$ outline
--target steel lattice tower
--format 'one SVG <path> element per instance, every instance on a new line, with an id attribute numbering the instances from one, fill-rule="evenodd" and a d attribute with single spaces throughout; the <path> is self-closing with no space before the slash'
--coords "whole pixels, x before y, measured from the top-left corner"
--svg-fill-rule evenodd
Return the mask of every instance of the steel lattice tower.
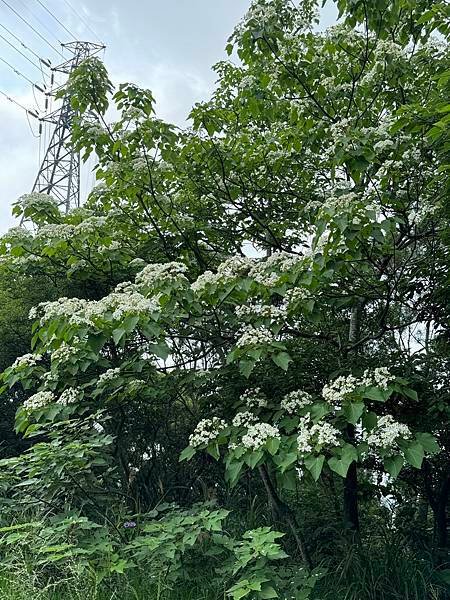
<path id="1" fill-rule="evenodd" d="M 71 107 L 70 96 L 65 96 L 62 100 L 62 105 L 58 110 L 40 119 L 54 125 L 54 129 L 48 146 L 32 189 L 33 192 L 51 194 L 57 201 L 60 207 L 64 207 L 66 212 L 73 208 L 80 206 L 80 154 L 71 147 L 71 127 L 76 111 Z M 73 56 L 68 60 L 52 69 L 56 71 L 68 75 L 84 60 L 104 49 L 105 45 L 89 42 L 75 41 L 61 45 L 71 51 Z"/>

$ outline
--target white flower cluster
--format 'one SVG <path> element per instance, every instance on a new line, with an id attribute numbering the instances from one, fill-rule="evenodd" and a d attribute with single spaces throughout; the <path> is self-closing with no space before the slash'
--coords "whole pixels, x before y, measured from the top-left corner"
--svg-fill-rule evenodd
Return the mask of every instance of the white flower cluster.
<path id="1" fill-rule="evenodd" d="M 191 284 L 191 289 L 195 292 L 200 294 L 204 292 L 209 286 L 217 284 L 222 281 L 222 276 L 218 273 L 214 273 L 211 271 L 207 270 L 197 278 L 197 280 Z"/>
<path id="2" fill-rule="evenodd" d="M 240 397 L 241 402 L 245 403 L 249 409 L 262 408 L 267 406 L 267 400 L 265 396 L 259 387 L 255 388 L 251 388 L 245 391 Z"/>
<path id="3" fill-rule="evenodd" d="M 124 120 L 128 119 L 129 120 L 141 121 L 142 120 L 148 119 L 148 117 L 147 113 L 143 110 L 139 108 L 135 107 L 127 107 L 122 113 L 122 119 Z"/>
<path id="4" fill-rule="evenodd" d="M 279 429 L 266 423 L 261 422 L 259 423 L 251 424 L 248 428 L 246 434 L 242 438 L 241 442 L 244 447 L 253 451 L 262 447 L 267 441 L 267 440 L 275 438 L 280 439 L 280 434 Z"/>
<path id="5" fill-rule="evenodd" d="M 363 377 L 362 377 L 360 385 L 373 386 L 385 389 L 395 380 L 395 376 L 392 375 L 387 367 L 378 367 L 372 371 L 368 369 L 364 371 Z"/>
<path id="6" fill-rule="evenodd" d="M 232 424 L 236 427 L 247 427 L 251 425 L 256 422 L 256 416 L 249 411 L 244 411 L 242 412 L 238 412 L 233 419 Z"/>
<path id="7" fill-rule="evenodd" d="M 96 138 L 103 135 L 108 134 L 107 130 L 99 123 L 98 122 L 96 123 L 90 123 L 86 126 L 85 130 L 85 134 L 95 139 Z"/>
<path id="8" fill-rule="evenodd" d="M 28 411 L 36 410 L 44 407 L 54 402 L 54 396 L 52 392 L 48 391 L 40 391 L 26 399 L 23 404 L 23 407 Z"/>
<path id="9" fill-rule="evenodd" d="M 324 386 L 322 390 L 323 398 L 332 405 L 339 405 L 346 396 L 354 392 L 354 391 L 360 384 L 359 380 L 351 374 L 347 376 L 340 376 Z"/>
<path id="10" fill-rule="evenodd" d="M 38 211 L 46 211 L 50 210 L 53 212 L 57 207 L 57 201 L 51 196 L 44 193 L 34 192 L 22 195 L 18 200 L 24 210 L 28 208 L 31 208 Z"/>
<path id="11" fill-rule="evenodd" d="M 41 380 L 42 384 L 47 387 L 51 387 L 53 383 L 54 384 L 59 381 L 59 376 L 57 372 L 53 371 L 47 371 L 42 375 Z"/>
<path id="12" fill-rule="evenodd" d="M 113 251 L 118 250 L 121 248 L 121 244 L 118 240 L 114 240 L 108 245 L 102 245 L 98 247 L 98 252 L 101 254 L 107 253 Z"/>
<path id="13" fill-rule="evenodd" d="M 313 424 L 309 415 L 301 418 L 299 425 L 299 433 L 297 439 L 297 446 L 300 453 L 308 453 L 312 451 L 315 446 L 322 446 L 335 447 L 339 445 L 339 431 L 330 424 L 326 422 L 324 422 Z"/>
<path id="14" fill-rule="evenodd" d="M 91 216 L 82 221 L 82 222 L 75 226 L 74 233 L 77 234 L 89 235 L 97 232 L 98 230 L 106 225 L 106 217 Z"/>
<path id="15" fill-rule="evenodd" d="M 193 291 L 200 292 L 204 291 L 208 286 L 220 283 L 225 284 L 237 278 L 238 277 L 247 275 L 251 269 L 255 260 L 248 257 L 238 256 L 234 256 L 227 259 L 218 266 L 217 273 L 206 271 L 191 285 Z"/>
<path id="16" fill-rule="evenodd" d="M 309 298 L 309 292 L 305 288 L 298 287 L 294 288 L 288 289 L 285 295 L 285 301 L 288 306 L 294 305 L 305 300 Z"/>
<path id="17" fill-rule="evenodd" d="M 38 354 L 27 353 L 27 354 L 21 356 L 17 358 L 11 366 L 12 369 L 19 369 L 23 367 L 32 367 L 36 365 L 42 359 L 42 355 Z"/>
<path id="18" fill-rule="evenodd" d="M 363 440 L 367 442 L 368 445 L 378 448 L 388 449 L 397 447 L 396 440 L 399 438 L 407 439 L 411 437 L 411 432 L 408 426 L 404 424 L 395 421 L 392 415 L 386 415 L 379 418 L 376 427 L 369 432 L 363 431 Z"/>
<path id="19" fill-rule="evenodd" d="M 113 292 L 101 300 L 96 302 L 92 302 L 87 305 L 85 312 L 87 318 L 89 319 L 97 317 L 102 318 L 108 312 L 112 312 L 113 319 L 119 320 L 128 312 L 136 314 L 144 315 L 157 310 L 157 307 L 153 300 L 147 298 L 137 291 L 127 291 L 125 292 Z"/>
<path id="20" fill-rule="evenodd" d="M 78 352 L 77 353 L 77 348 L 64 342 L 60 346 L 51 353 L 51 359 L 52 363 L 55 362 L 68 362 L 71 358 L 76 356 Z"/>
<path id="21" fill-rule="evenodd" d="M 240 336 L 236 343 L 236 346 L 241 348 L 244 347 L 256 347 L 263 346 L 272 342 L 274 338 L 274 334 L 266 327 L 262 326 L 258 327 L 254 327 L 253 325 L 247 325 L 243 327 L 243 328 Z"/>
<path id="22" fill-rule="evenodd" d="M 39 228 L 34 238 L 45 241 L 58 239 L 67 241 L 73 237 L 75 230 L 75 226 L 68 224 L 46 224 Z"/>
<path id="23" fill-rule="evenodd" d="M 379 367 L 372 370 L 366 369 L 362 377 L 357 379 L 354 375 L 340 376 L 323 387 L 322 394 L 326 401 L 333 405 L 339 405 L 346 396 L 351 394 L 359 387 L 368 387 L 372 386 L 386 389 L 395 378 L 386 367 Z"/>
<path id="24" fill-rule="evenodd" d="M 187 272 L 187 267 L 185 264 L 178 262 L 169 262 L 167 263 L 157 263 L 149 264 L 137 274 L 135 280 L 137 285 L 143 286 L 147 288 L 151 288 L 163 284 L 170 283 L 174 283 L 187 280 L 186 276 L 183 274 Z"/>
<path id="25" fill-rule="evenodd" d="M 239 89 L 245 89 L 254 87 L 256 80 L 254 76 L 250 75 L 244 75 L 241 80 L 239 84 Z"/>
<path id="26" fill-rule="evenodd" d="M 285 395 L 281 401 L 280 405 L 283 410 L 292 415 L 306 406 L 310 405 L 313 401 L 311 395 L 305 391 L 301 390 L 295 390 Z"/>
<path id="27" fill-rule="evenodd" d="M 385 151 L 385 150 L 389 150 L 393 148 L 395 144 L 394 143 L 393 141 L 389 139 L 384 139 L 386 140 L 381 140 L 377 142 L 373 145 L 373 150 L 374 148 L 375 152 L 381 153 Z"/>
<path id="28" fill-rule="evenodd" d="M 70 387 L 63 391 L 57 401 L 57 403 L 61 405 L 66 406 L 76 403 L 79 399 L 80 395 L 78 390 Z"/>
<path id="29" fill-rule="evenodd" d="M 252 277 L 260 284 L 269 288 L 275 286 L 278 282 L 280 278 L 280 273 L 289 271 L 298 264 L 304 262 L 304 257 L 299 255 L 294 255 L 284 251 L 277 251 L 272 254 L 263 260 L 258 261 L 253 267 L 249 274 Z"/>
<path id="30" fill-rule="evenodd" d="M 31 239 L 31 232 L 26 229 L 22 227 L 16 227 L 11 228 L 4 234 L 0 237 L 0 240 L 10 243 L 23 243 Z"/>
<path id="31" fill-rule="evenodd" d="M 253 317 L 269 318 L 277 321 L 286 319 L 287 307 L 283 304 L 279 306 L 258 303 L 258 304 L 235 306 L 235 313 L 238 318 Z"/>
<path id="32" fill-rule="evenodd" d="M 147 298 L 134 289 L 133 284 L 126 282 L 117 286 L 115 291 L 98 301 L 91 301 L 75 298 L 61 298 L 54 302 L 42 303 L 30 310 L 30 318 L 36 318 L 41 312 L 41 325 L 54 318 L 66 318 L 70 324 L 82 324 L 93 325 L 93 319 L 104 318 L 107 313 L 112 313 L 113 319 L 119 320 L 128 312 L 141 315 L 156 311 L 157 307 L 153 300 Z"/>
<path id="33" fill-rule="evenodd" d="M 189 438 L 189 445 L 195 448 L 204 445 L 206 445 L 215 440 L 219 435 L 227 426 L 226 422 L 224 420 L 217 417 L 213 417 L 210 419 L 204 419 L 199 422 Z"/>
<path id="34" fill-rule="evenodd" d="M 101 384 L 113 380 L 120 375 L 120 368 L 116 367 L 118 368 L 111 368 L 107 370 L 99 376 L 98 383 Z"/>
<path id="35" fill-rule="evenodd" d="M 66 317 L 68 318 L 84 309 L 87 301 L 83 299 L 62 297 L 57 300 L 52 302 L 44 302 L 35 307 L 31 308 L 29 315 L 29 319 L 36 319 L 40 314 L 44 315 L 41 318 L 41 325 L 50 320 L 57 317 Z"/>

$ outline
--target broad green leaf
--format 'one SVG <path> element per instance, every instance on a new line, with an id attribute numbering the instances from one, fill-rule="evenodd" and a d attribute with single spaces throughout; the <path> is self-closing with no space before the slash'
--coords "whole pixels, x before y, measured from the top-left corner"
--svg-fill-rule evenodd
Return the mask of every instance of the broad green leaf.
<path id="1" fill-rule="evenodd" d="M 424 449 L 420 442 L 414 442 L 407 446 L 404 451 L 406 461 L 412 466 L 419 469 L 421 468 L 424 456 Z"/>
<path id="2" fill-rule="evenodd" d="M 193 447 L 189 446 L 187 446 L 181 453 L 179 457 L 179 462 L 181 462 L 185 460 L 189 460 L 195 455 L 196 451 Z"/>
<path id="3" fill-rule="evenodd" d="M 344 406 L 343 411 L 346 418 L 348 422 L 354 425 L 358 422 L 364 411 L 365 405 L 363 402 L 350 402 Z"/>
<path id="4" fill-rule="evenodd" d="M 403 467 L 404 461 L 403 457 L 400 455 L 396 455 L 392 457 L 385 458 L 383 462 L 385 468 L 388 473 L 395 479 L 398 475 Z"/>
<path id="5" fill-rule="evenodd" d="M 425 452 L 433 455 L 439 453 L 441 449 L 435 437 L 432 434 L 424 432 L 426 433 L 416 433 L 416 437 L 418 441 L 422 446 Z"/>
<path id="6" fill-rule="evenodd" d="M 277 354 L 272 354 L 271 357 L 274 363 L 285 371 L 287 371 L 289 364 L 292 360 L 288 353 L 284 352 L 280 352 Z"/>
<path id="7" fill-rule="evenodd" d="M 305 457 L 304 462 L 305 466 L 311 474 L 314 480 L 316 481 L 319 479 L 324 463 L 325 457 L 323 454 L 318 456 L 309 456 Z"/>

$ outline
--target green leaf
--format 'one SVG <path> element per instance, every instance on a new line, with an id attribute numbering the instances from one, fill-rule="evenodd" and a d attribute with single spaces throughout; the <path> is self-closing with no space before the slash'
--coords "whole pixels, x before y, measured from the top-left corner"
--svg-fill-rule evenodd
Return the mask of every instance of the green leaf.
<path id="1" fill-rule="evenodd" d="M 283 473 L 294 463 L 298 460 L 298 454 L 295 452 L 289 452 L 291 453 L 282 454 L 281 456 L 277 456 L 274 460 L 280 470 L 281 473 Z"/>
<path id="2" fill-rule="evenodd" d="M 276 454 L 279 448 L 280 444 L 280 439 L 278 438 L 270 438 L 266 443 L 266 447 L 269 452 L 272 456 Z"/>
<path id="3" fill-rule="evenodd" d="M 261 450 L 249 453 L 246 454 L 245 459 L 246 464 L 253 470 L 264 455 L 264 452 Z"/>
<path id="4" fill-rule="evenodd" d="M 308 405 L 309 412 L 313 421 L 316 422 L 323 418 L 324 416 L 328 414 L 329 410 L 329 408 L 327 404 L 323 402 L 319 402 L 309 406 Z"/>
<path id="5" fill-rule="evenodd" d="M 278 595 L 274 588 L 268 585 L 267 586 L 263 586 L 261 592 L 259 592 L 259 597 L 262 599 L 267 599 L 278 598 Z"/>
<path id="6" fill-rule="evenodd" d="M 239 479 L 244 464 L 242 460 L 237 462 L 232 462 L 226 467 L 225 476 L 226 480 L 232 488 L 236 484 Z"/>
<path id="7" fill-rule="evenodd" d="M 385 458 L 383 462 L 385 469 L 395 480 L 403 467 L 404 461 L 403 457 L 400 455 L 396 455 L 396 456 Z"/>
<path id="8" fill-rule="evenodd" d="M 253 370 L 255 366 L 255 361 L 249 360 L 241 360 L 239 364 L 239 370 L 242 375 L 247 378 L 249 377 Z"/>
<path id="9" fill-rule="evenodd" d="M 185 460 L 189 460 L 195 455 L 196 451 L 193 447 L 189 446 L 187 446 L 181 453 L 179 457 L 179 462 L 181 462 Z"/>
<path id="10" fill-rule="evenodd" d="M 376 426 L 377 422 L 377 416 L 375 412 L 369 411 L 364 414 L 362 418 L 362 422 L 365 429 L 369 431 L 373 429 Z"/>
<path id="11" fill-rule="evenodd" d="M 309 456 L 305 457 L 304 462 L 305 466 L 311 474 L 314 480 L 316 481 L 319 479 L 324 463 L 325 457 L 323 454 L 318 456 Z"/>
<path id="12" fill-rule="evenodd" d="M 418 401 L 418 396 L 416 391 L 408 387 L 403 387 L 402 390 L 403 394 L 415 401 Z"/>
<path id="13" fill-rule="evenodd" d="M 116 328 L 118 329 L 114 329 L 112 334 L 113 336 L 114 343 L 117 344 L 121 341 L 123 337 L 126 333 L 125 329 L 121 328 Z"/>
<path id="14" fill-rule="evenodd" d="M 376 387 L 370 387 L 365 390 L 363 395 L 364 397 L 375 401 L 384 402 L 388 399 L 392 392 L 391 389 L 384 390 L 380 388 Z"/>
<path id="15" fill-rule="evenodd" d="M 348 422 L 354 425 L 358 422 L 364 411 L 365 405 L 363 402 L 352 402 L 345 405 L 343 409 L 344 414 Z"/>
<path id="16" fill-rule="evenodd" d="M 408 446 L 404 451 L 407 462 L 412 466 L 419 469 L 421 468 L 424 456 L 424 449 L 420 442 L 414 442 Z"/>
<path id="17" fill-rule="evenodd" d="M 219 460 L 220 456 L 220 452 L 219 447 L 217 443 L 214 443 L 206 448 L 207 453 L 211 455 L 215 460 Z"/>
<path id="18" fill-rule="evenodd" d="M 285 371 L 287 371 L 289 363 L 293 360 L 292 359 L 287 352 L 282 351 L 277 354 L 272 354 L 272 356 L 271 357 L 274 363 Z"/>
<path id="19" fill-rule="evenodd" d="M 124 320 L 122 324 L 122 326 L 125 330 L 128 333 L 132 332 L 135 328 L 137 324 L 139 321 L 139 316 L 135 315 L 128 315 Z"/>
<path id="20" fill-rule="evenodd" d="M 426 432 L 424 433 L 417 433 L 416 438 L 423 448 L 425 452 L 431 454 L 435 454 L 439 453 L 441 449 L 436 439 L 432 434 Z"/>
<path id="21" fill-rule="evenodd" d="M 328 464 L 331 470 L 332 470 L 341 476 L 341 477 L 345 477 L 348 471 L 348 469 L 350 465 L 351 464 L 346 461 L 340 460 L 340 459 L 336 457 L 332 457 L 328 460 Z"/>

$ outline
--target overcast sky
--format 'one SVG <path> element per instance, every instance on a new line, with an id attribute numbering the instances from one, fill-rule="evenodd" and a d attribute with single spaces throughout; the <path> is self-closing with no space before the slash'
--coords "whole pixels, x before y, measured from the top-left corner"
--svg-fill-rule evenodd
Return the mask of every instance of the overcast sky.
<path id="1" fill-rule="evenodd" d="M 214 84 L 215 75 L 211 70 L 211 65 L 225 57 L 224 46 L 232 29 L 249 7 L 251 0 L 84 0 L 0 0 L 0 54 L 0 90 L 26 107 L 44 110 L 44 97 L 36 90 L 32 93 L 31 84 L 13 71 L 6 61 L 26 77 L 42 85 L 43 78 L 39 69 L 11 47 L 6 40 L 12 43 L 33 62 L 38 63 L 36 55 L 50 60 L 55 65 L 63 60 L 57 53 L 60 48 L 59 42 L 72 41 L 68 31 L 81 40 L 96 41 L 93 32 L 106 44 L 104 60 L 114 83 L 129 81 L 151 89 L 157 101 L 156 109 L 159 117 L 180 125 L 184 122 L 192 104 L 209 96 Z M 28 124 L 25 112 L 0 94 L 0 228 L 2 232 L 15 223 L 11 214 L 11 204 L 22 194 L 31 190 L 40 160 L 37 122 L 30 116 Z M 329 2 L 322 11 L 321 28 L 333 23 L 337 17 L 334 5 Z M 84 170 L 81 194 L 86 195 L 93 181 L 88 165 Z M 11 34 L 20 39 L 28 48 L 23 47 Z M 46 11 L 44 6 L 58 19 L 60 24 Z M 45 141 L 41 136 L 41 158 Z"/>

